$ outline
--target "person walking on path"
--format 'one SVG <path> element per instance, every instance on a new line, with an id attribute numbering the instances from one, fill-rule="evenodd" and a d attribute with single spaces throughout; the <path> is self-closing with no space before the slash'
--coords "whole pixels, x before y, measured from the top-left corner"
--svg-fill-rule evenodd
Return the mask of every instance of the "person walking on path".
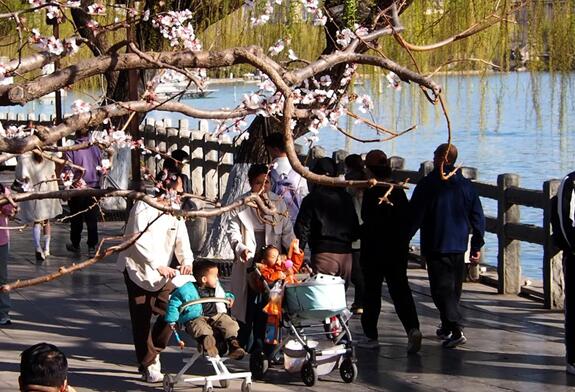
<path id="1" fill-rule="evenodd" d="M 368 340 L 358 346 L 365 348 L 379 348 L 377 322 L 381 309 L 381 294 L 383 281 L 385 280 L 397 314 L 408 336 L 407 353 L 412 354 L 420 350 L 422 338 L 417 312 L 407 277 L 407 267 L 409 244 L 405 224 L 405 220 L 408 214 L 408 200 L 403 189 L 395 187 L 387 197 L 389 202 L 381 201 L 389 189 L 380 186 L 369 188 L 364 191 L 361 215 L 363 222 L 361 229 L 361 265 L 365 279 L 364 311 L 361 317 L 362 328 Z M 371 150 L 366 157 L 366 165 L 368 173 L 377 180 L 390 182 L 391 168 L 385 152 L 378 150 Z"/>
<path id="2" fill-rule="evenodd" d="M 271 183 L 271 191 L 281 197 L 286 204 L 292 225 L 294 225 L 301 205 L 302 200 L 308 193 L 307 181 L 298 174 L 291 166 L 287 157 L 285 143 L 282 133 L 272 133 L 266 137 L 264 143 L 266 148 L 272 159 L 272 168 L 270 171 L 269 176 Z"/>
<path id="3" fill-rule="evenodd" d="M 79 254 L 81 237 L 84 222 L 85 222 L 88 234 L 87 240 L 88 254 L 92 256 L 98 243 L 98 215 L 99 209 L 97 205 L 98 202 L 96 198 L 89 196 L 71 197 L 68 201 L 70 212 L 70 243 L 66 244 L 67 250 L 74 253 Z M 92 145 L 86 148 L 74 151 L 70 151 L 66 152 L 66 159 L 72 163 L 83 168 L 83 171 L 77 169 L 73 170 L 68 169 L 67 173 L 71 173 L 73 176 L 72 188 L 79 189 L 87 188 L 100 189 L 100 173 L 97 168 L 101 166 L 101 151 L 96 145 Z M 75 144 L 89 143 L 88 131 L 77 131 Z"/>
<path id="4" fill-rule="evenodd" d="M 162 381 L 164 376 L 161 372 L 160 353 L 166 346 L 173 331 L 164 318 L 170 294 L 175 287 L 170 281 L 178 271 L 170 266 L 174 253 L 180 264 L 179 272 L 185 275 L 192 274 L 193 255 L 190 247 L 188 235 L 184 220 L 163 212 L 139 200 L 131 209 L 125 231 L 126 236 L 144 232 L 134 244 L 120 253 L 116 265 L 123 273 L 127 291 L 134 344 L 140 373 L 147 382 L 153 383 Z M 171 207 L 175 194 L 182 189 L 180 178 L 175 173 L 167 176 L 162 185 L 161 193 L 156 197 L 156 201 Z M 151 326 L 151 320 L 154 315 L 159 316 Z"/>
<path id="5" fill-rule="evenodd" d="M 311 192 L 304 198 L 294 228 L 295 235 L 300 241 L 300 246 L 302 250 L 309 244 L 311 252 L 310 262 L 314 273 L 320 273 L 338 276 L 342 277 L 346 282 L 346 287 L 350 280 L 352 268 L 352 242 L 359 238 L 359 223 L 352 198 L 346 190 L 342 188 L 319 185 L 314 185 Z M 331 158 L 320 158 L 310 171 L 317 174 L 333 177 L 337 176 L 335 161 Z"/>
<path id="6" fill-rule="evenodd" d="M 478 263 L 480 259 L 480 250 L 484 243 L 485 219 L 479 196 L 471 182 L 463 176 L 459 170 L 452 175 L 458 152 L 453 144 L 441 144 L 434 152 L 434 170 L 421 180 L 415 188 L 409 206 L 410 215 L 408 238 L 411 239 L 418 229 L 421 229 L 421 251 L 426 260 L 432 298 L 440 314 L 441 324 L 436 333 L 443 341 L 443 348 L 453 348 L 465 343 L 467 339 L 463 333 L 463 319 L 460 309 L 460 301 L 465 270 L 465 255 L 471 234 L 470 262 Z"/>
<path id="7" fill-rule="evenodd" d="M 360 263 L 361 240 L 357 240 L 352 243 L 352 264 L 351 281 L 354 286 L 354 300 L 350 309 L 353 314 L 360 315 L 363 313 L 363 301 L 365 289 L 364 279 Z M 356 154 L 350 154 L 344 160 L 346 171 L 344 176 L 345 180 L 366 180 L 367 178 L 365 171 L 364 163 L 360 155 Z M 363 223 L 361 215 L 362 203 L 364 192 L 363 188 L 351 187 L 347 189 L 352 197 L 356 213 L 358 217 L 360 225 Z"/>
<path id="8" fill-rule="evenodd" d="M 565 288 L 565 301 L 564 305 L 565 319 L 565 333 L 566 371 L 570 374 L 575 375 L 575 283 L 571 283 L 575 280 L 575 188 L 575 171 L 564 177 L 558 189 L 557 195 L 552 200 L 552 217 L 553 237 L 557 246 L 563 251 L 563 265 Z"/>
<path id="9" fill-rule="evenodd" d="M 9 230 L 5 229 L 0 229 L 0 286 L 8 283 L 8 267 L 9 247 L 10 237 Z M 4 326 L 11 325 L 11 320 L 9 314 L 11 307 L 9 292 L 0 292 L 0 327 Z M 16 209 L 10 204 L 4 204 L 0 209 L 0 227 L 8 227 L 8 218 L 13 217 L 16 211 Z M 0 193 L 4 194 L 8 194 L 11 192 L 0 183 Z"/>
<path id="10" fill-rule="evenodd" d="M 268 165 L 254 164 L 248 169 L 248 180 L 251 188 L 249 193 L 241 196 L 243 198 L 252 193 L 260 193 L 260 197 L 270 203 L 280 213 L 272 217 L 263 215 L 257 206 L 245 206 L 232 212 L 227 229 L 227 236 L 235 256 L 231 277 L 231 291 L 236 298 L 231 310 L 232 315 L 240 322 L 239 341 L 244 348 L 248 348 L 253 329 L 253 338 L 264 337 L 266 315 L 262 312 L 263 305 L 261 295 L 248 286 L 248 270 L 253 267 L 253 258 L 259 256 L 259 251 L 267 245 L 271 245 L 279 249 L 288 249 L 294 237 L 293 228 L 290 220 L 284 214 L 288 211 L 285 203 L 279 196 L 271 192 L 268 177 Z M 256 344 L 251 351 L 262 347 L 263 343 L 254 340 Z"/>
<path id="11" fill-rule="evenodd" d="M 62 214 L 62 207 L 59 199 L 44 199 L 40 200 L 21 201 L 17 219 L 26 224 L 32 224 L 32 233 L 35 249 L 36 260 L 40 262 L 44 260 L 50 255 L 51 229 L 50 219 Z M 58 191 L 58 186 L 57 179 L 55 171 L 56 167 L 54 162 L 35 152 L 28 152 L 18 157 L 15 173 L 15 183 L 20 184 L 21 191 L 38 192 L 43 192 Z M 43 234 L 44 246 L 40 243 Z"/>

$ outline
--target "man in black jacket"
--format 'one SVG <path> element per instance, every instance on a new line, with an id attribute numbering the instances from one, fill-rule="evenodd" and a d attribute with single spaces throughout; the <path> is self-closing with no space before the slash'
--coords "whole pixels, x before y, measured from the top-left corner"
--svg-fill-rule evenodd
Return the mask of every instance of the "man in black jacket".
<path id="1" fill-rule="evenodd" d="M 316 185 L 308 195 L 303 199 L 294 228 L 294 232 L 303 250 L 308 243 L 311 250 L 311 264 L 314 272 L 340 276 L 348 283 L 351 277 L 352 261 L 352 242 L 359 237 L 359 223 L 352 198 L 343 188 Z M 330 158 L 320 158 L 312 169 L 313 173 L 336 177 L 336 165 L 334 160 Z"/>
<path id="2" fill-rule="evenodd" d="M 553 237 L 557 246 L 563 251 L 563 264 L 565 288 L 565 302 L 564 306 L 565 318 L 565 337 L 566 359 L 567 363 L 566 370 L 569 374 L 575 374 L 575 290 L 573 290 L 570 283 L 575 276 L 575 201 L 574 194 L 575 172 L 571 172 L 562 181 L 558 190 L 557 196 L 552 199 L 552 213 Z"/>
<path id="3" fill-rule="evenodd" d="M 484 243 L 485 220 L 480 200 L 471 182 L 463 177 L 460 170 L 445 180 L 446 175 L 453 171 L 453 166 L 457 158 L 457 150 L 454 145 L 442 144 L 434 151 L 434 170 L 419 182 L 415 189 L 410 202 L 410 223 L 409 238 L 413 237 L 417 230 L 421 228 L 421 251 L 426 260 L 432 297 L 434 302 L 440 313 L 441 325 L 437 332 L 438 337 L 444 340 L 443 347 L 452 348 L 465 343 L 467 339 L 463 333 L 462 317 L 459 306 L 465 269 L 464 256 L 468 246 L 469 233 L 472 234 L 470 260 L 475 263 L 479 262 L 480 250 Z M 442 168 L 445 176 L 440 176 Z"/>

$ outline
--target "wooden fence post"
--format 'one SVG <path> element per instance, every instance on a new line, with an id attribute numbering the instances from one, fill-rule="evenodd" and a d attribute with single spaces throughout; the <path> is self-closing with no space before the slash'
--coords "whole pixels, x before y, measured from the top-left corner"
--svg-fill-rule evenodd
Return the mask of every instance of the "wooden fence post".
<path id="1" fill-rule="evenodd" d="M 190 177 L 192 184 L 192 193 L 196 195 L 204 195 L 203 170 L 204 161 L 203 142 L 205 133 L 201 131 L 192 131 L 190 139 Z"/>
<path id="2" fill-rule="evenodd" d="M 179 121 L 179 139 L 178 148 L 186 152 L 190 157 L 189 162 L 191 159 L 190 149 L 191 139 L 191 133 L 188 124 L 188 120 L 183 119 Z M 190 178 L 190 165 L 188 161 L 188 164 L 184 165 L 182 172 Z"/>
<path id="3" fill-rule="evenodd" d="M 210 199 L 216 199 L 218 196 L 218 172 L 217 168 L 218 164 L 218 151 L 215 147 L 217 144 L 217 139 L 210 134 L 205 134 L 204 139 L 204 196 Z"/>
<path id="4" fill-rule="evenodd" d="M 511 204 L 507 199 L 506 190 L 511 187 L 519 187 L 519 176 L 515 174 L 502 174 L 497 177 L 498 195 L 497 232 L 498 240 L 498 292 L 501 294 L 519 294 L 521 286 L 521 268 L 519 255 L 520 247 L 520 241 L 508 238 L 506 234 L 506 223 L 519 223 L 520 219 L 520 213 L 519 206 L 515 204 Z"/>
<path id="5" fill-rule="evenodd" d="M 232 167 L 233 163 L 233 150 L 232 139 L 227 135 L 222 135 L 220 143 L 219 154 L 219 161 L 217 170 L 219 179 L 218 197 L 221 201 L 225 193 L 230 171 Z"/>
<path id="6" fill-rule="evenodd" d="M 430 173 L 432 170 L 433 172 L 434 166 L 433 161 L 425 161 L 420 164 L 419 173 L 419 179 L 417 180 L 420 180 Z"/>
<path id="7" fill-rule="evenodd" d="M 562 253 L 554 244 L 552 239 L 551 216 L 551 200 L 556 194 L 560 184 L 560 180 L 548 180 L 543 183 L 543 227 L 545 231 L 545 242 L 543 246 L 543 276 L 544 304 L 547 309 L 563 309 L 564 301 L 564 279 L 562 265 Z"/>

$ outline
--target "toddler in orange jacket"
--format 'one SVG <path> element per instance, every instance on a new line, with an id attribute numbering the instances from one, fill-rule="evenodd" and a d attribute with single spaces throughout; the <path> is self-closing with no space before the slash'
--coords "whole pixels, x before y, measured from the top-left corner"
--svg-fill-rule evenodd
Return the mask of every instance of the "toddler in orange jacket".
<path id="1" fill-rule="evenodd" d="M 257 266 L 266 282 L 272 284 L 279 280 L 283 280 L 287 283 L 296 283 L 295 274 L 301 269 L 304 259 L 304 253 L 299 247 L 299 240 L 294 239 L 291 244 L 287 255 L 280 255 L 279 249 L 274 246 L 269 245 L 264 248 L 260 262 Z"/>

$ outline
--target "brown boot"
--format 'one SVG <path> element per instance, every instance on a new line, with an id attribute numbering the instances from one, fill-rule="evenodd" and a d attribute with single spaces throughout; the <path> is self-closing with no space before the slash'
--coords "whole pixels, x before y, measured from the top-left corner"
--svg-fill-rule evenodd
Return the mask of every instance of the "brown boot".
<path id="1" fill-rule="evenodd" d="M 207 335 L 203 337 L 202 345 L 203 351 L 207 356 L 211 357 L 215 357 L 219 355 L 216 343 L 215 337 L 211 335 Z"/>
<path id="2" fill-rule="evenodd" d="M 228 346 L 229 350 L 228 357 L 234 360 L 241 360 L 246 354 L 245 350 L 241 347 L 237 339 L 233 337 L 228 340 Z"/>

